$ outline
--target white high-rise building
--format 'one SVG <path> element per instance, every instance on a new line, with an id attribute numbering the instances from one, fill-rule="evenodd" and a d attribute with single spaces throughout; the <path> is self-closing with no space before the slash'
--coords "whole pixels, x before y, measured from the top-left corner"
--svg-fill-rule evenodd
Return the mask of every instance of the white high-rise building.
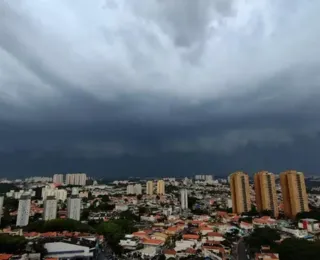
<path id="1" fill-rule="evenodd" d="M 77 189 L 74 189 L 73 187 L 71 196 L 68 198 L 67 203 L 67 216 L 69 219 L 80 220 L 81 203 L 81 199 L 79 198 Z"/>
<path id="2" fill-rule="evenodd" d="M 134 187 L 134 192 L 137 196 L 138 195 L 142 194 L 142 188 L 141 184 L 135 184 Z"/>
<path id="3" fill-rule="evenodd" d="M 55 197 L 53 196 L 47 196 L 46 200 L 44 201 L 44 205 L 43 218 L 45 221 L 49 220 L 56 219 L 57 213 L 57 201 Z"/>
<path id="4" fill-rule="evenodd" d="M 69 185 L 75 185 L 84 186 L 86 185 L 87 177 L 85 173 L 73 173 L 71 174 L 66 174 L 66 184 Z"/>
<path id="5" fill-rule="evenodd" d="M 130 185 L 127 186 L 127 195 L 135 194 L 134 187 L 134 186 L 130 184 Z"/>
<path id="6" fill-rule="evenodd" d="M 183 189 L 179 192 L 181 193 L 181 209 L 187 209 L 188 207 L 188 193 L 187 189 Z"/>
<path id="7" fill-rule="evenodd" d="M 19 200 L 18 213 L 17 215 L 16 226 L 21 226 L 19 227 L 27 226 L 29 222 L 30 211 L 31 203 L 31 199 L 30 195 L 26 194 L 28 195 L 21 195 L 21 196 Z"/>
<path id="8" fill-rule="evenodd" d="M 0 196 L 0 223 L 1 225 L 1 221 L 3 213 L 3 207 L 4 197 L 2 196 Z"/>
<path id="9" fill-rule="evenodd" d="M 57 185 L 63 184 L 64 182 L 64 175 L 62 174 L 54 174 L 53 179 L 53 183 Z"/>
<path id="10" fill-rule="evenodd" d="M 58 200 L 65 201 L 67 198 L 67 191 L 64 189 L 59 189 L 54 186 L 56 185 L 50 184 L 52 185 L 48 185 L 43 188 L 42 189 L 42 198 L 44 201 L 47 197 L 48 196 L 53 196 Z"/>

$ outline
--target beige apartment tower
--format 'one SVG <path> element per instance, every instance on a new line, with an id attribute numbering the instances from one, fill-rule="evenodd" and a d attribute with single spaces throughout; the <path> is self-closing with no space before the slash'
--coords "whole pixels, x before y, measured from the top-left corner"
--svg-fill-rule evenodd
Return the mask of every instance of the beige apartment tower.
<path id="1" fill-rule="evenodd" d="M 287 217 L 291 218 L 295 218 L 296 214 L 300 212 L 304 212 L 309 211 L 308 202 L 308 198 L 306 190 L 305 180 L 303 172 L 298 172 L 294 170 L 290 170 L 280 174 L 280 183 L 282 192 L 284 209 L 284 213 Z"/>
<path id="2" fill-rule="evenodd" d="M 247 212 L 251 210 L 250 188 L 249 183 L 249 177 L 246 173 L 242 172 L 235 172 L 229 176 L 231 193 L 232 199 L 232 203 L 233 213 L 240 214 L 244 212 Z"/>
<path id="3" fill-rule="evenodd" d="M 162 180 L 158 180 L 157 185 L 157 194 L 160 195 L 164 195 L 165 193 L 165 182 Z"/>
<path id="4" fill-rule="evenodd" d="M 147 181 L 146 186 L 146 194 L 149 195 L 153 195 L 153 181 Z"/>
<path id="5" fill-rule="evenodd" d="M 267 171 L 262 171 L 255 174 L 254 179 L 255 194 L 256 198 L 257 210 L 260 212 L 267 210 L 272 212 L 274 217 L 277 218 L 279 214 L 277 197 L 275 181 L 275 175 Z"/>

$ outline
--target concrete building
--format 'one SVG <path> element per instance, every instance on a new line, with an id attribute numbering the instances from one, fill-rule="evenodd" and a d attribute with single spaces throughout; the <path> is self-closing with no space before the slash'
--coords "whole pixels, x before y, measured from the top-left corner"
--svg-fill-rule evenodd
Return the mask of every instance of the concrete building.
<path id="1" fill-rule="evenodd" d="M 1 221 L 3 213 L 3 207 L 4 197 L 2 196 L 0 196 L 0 223 L 1 225 Z"/>
<path id="2" fill-rule="evenodd" d="M 64 201 L 67 199 L 67 191 L 64 189 L 60 189 L 56 188 L 54 184 L 50 184 L 52 185 L 46 185 L 46 186 L 42 188 L 42 198 L 44 201 L 47 197 L 48 196 L 54 196 L 59 202 L 59 200 Z"/>
<path id="3" fill-rule="evenodd" d="M 308 198 L 306 190 L 305 180 L 303 172 L 298 172 L 294 170 L 290 170 L 280 174 L 280 183 L 282 192 L 284 208 L 284 213 L 287 217 L 291 218 L 295 218 L 296 214 L 300 212 L 304 212 L 309 211 L 308 202 Z"/>
<path id="4" fill-rule="evenodd" d="M 80 220 L 81 204 L 81 200 L 78 195 L 77 189 L 73 189 L 71 194 L 67 201 L 67 216 L 69 219 Z"/>
<path id="5" fill-rule="evenodd" d="M 213 181 L 213 176 L 211 175 L 195 175 L 195 177 L 194 177 L 196 181 L 205 181 L 209 182 Z"/>
<path id="6" fill-rule="evenodd" d="M 90 248 L 90 247 L 72 244 L 71 243 L 59 242 L 50 242 L 44 244 L 44 247 L 47 251 L 46 258 L 49 259 L 70 259 L 74 258 L 83 259 L 93 259 L 94 253 Z"/>
<path id="7" fill-rule="evenodd" d="M 86 185 L 87 177 L 85 173 L 73 173 L 71 174 L 66 174 L 66 184 L 69 185 L 75 185 L 84 186 Z"/>
<path id="8" fill-rule="evenodd" d="M 180 191 L 181 197 L 180 201 L 181 203 L 181 209 L 188 209 L 188 193 L 187 189 L 183 189 Z"/>
<path id="9" fill-rule="evenodd" d="M 18 212 L 17 215 L 16 226 L 23 227 L 23 226 L 27 226 L 29 222 L 30 213 L 31 203 L 31 198 L 29 194 L 25 194 L 27 195 L 22 195 L 19 200 Z"/>
<path id="10" fill-rule="evenodd" d="M 230 175 L 230 187 L 231 191 L 232 203 L 233 213 L 240 214 L 244 212 L 247 212 L 251 210 L 250 188 L 249 183 L 249 177 L 246 173 L 242 172 L 236 172 Z"/>
<path id="11" fill-rule="evenodd" d="M 153 195 L 153 188 L 154 190 L 153 185 L 153 181 L 147 181 L 146 186 L 146 194 L 149 195 Z"/>
<path id="12" fill-rule="evenodd" d="M 47 197 L 44 201 L 44 205 L 43 218 L 45 221 L 49 220 L 56 219 L 57 213 L 57 201 L 55 197 L 53 196 L 47 196 Z"/>
<path id="13" fill-rule="evenodd" d="M 134 187 L 134 185 L 131 185 L 131 184 L 127 186 L 127 195 L 130 195 L 135 194 Z"/>
<path id="14" fill-rule="evenodd" d="M 142 188 L 141 184 L 135 184 L 134 187 L 134 192 L 137 196 L 138 195 L 142 194 Z"/>
<path id="15" fill-rule="evenodd" d="M 158 180 L 157 185 L 157 194 L 160 195 L 164 195 L 165 193 L 165 182 L 162 180 Z"/>
<path id="16" fill-rule="evenodd" d="M 254 177 L 254 183 L 255 193 L 256 199 L 257 209 L 259 212 L 266 211 L 264 210 L 272 211 L 274 218 L 278 217 L 279 214 L 277 197 L 275 179 L 275 175 L 267 171 L 262 171 L 257 173 L 256 173 Z"/>
<path id="17" fill-rule="evenodd" d="M 64 182 L 64 175 L 62 174 L 54 174 L 53 177 L 53 183 L 57 185 L 63 184 Z"/>

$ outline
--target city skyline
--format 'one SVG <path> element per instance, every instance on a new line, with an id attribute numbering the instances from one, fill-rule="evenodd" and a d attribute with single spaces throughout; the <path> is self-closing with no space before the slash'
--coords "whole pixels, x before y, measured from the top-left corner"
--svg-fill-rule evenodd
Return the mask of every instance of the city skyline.
<path id="1" fill-rule="evenodd" d="M 318 174 L 319 163 L 316 155 L 320 146 L 319 103 L 319 47 L 318 12 L 320 5 L 317 1 L 291 1 L 286 4 L 271 0 L 264 0 L 256 2 L 242 0 L 210 1 L 147 1 L 107 0 L 89 4 L 84 0 L 73 3 L 32 1 L 0 1 L 0 8 L 5 15 L 0 15 L 0 34 L 7 36 L 0 39 L 0 73 L 0 107 L 0 177 L 12 176 L 47 175 L 57 172 L 86 172 L 90 175 L 104 177 L 116 175 L 122 177 L 135 175 L 139 176 L 190 175 L 200 172 L 212 172 L 217 175 L 226 175 L 238 169 L 253 173 L 265 168 L 274 173 L 289 169 L 298 169 L 308 174 Z"/>

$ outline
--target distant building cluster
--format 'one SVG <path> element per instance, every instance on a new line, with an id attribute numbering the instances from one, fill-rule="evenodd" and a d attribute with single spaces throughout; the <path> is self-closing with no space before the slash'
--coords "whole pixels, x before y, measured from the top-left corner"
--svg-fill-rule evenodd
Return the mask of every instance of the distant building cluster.
<path id="1" fill-rule="evenodd" d="M 69 173 L 65 175 L 65 179 L 63 174 L 55 174 L 53 177 L 53 183 L 57 185 L 66 184 L 66 185 L 70 185 L 85 186 L 87 181 L 87 175 L 84 173 Z"/>
<path id="2" fill-rule="evenodd" d="M 280 174 L 280 183 L 283 201 L 284 213 L 287 217 L 293 218 L 300 212 L 305 212 L 309 211 L 308 202 L 308 198 L 306 190 L 305 179 L 303 173 L 291 170 L 293 171 L 287 171 Z M 267 211 L 271 211 L 274 217 L 278 217 L 279 213 L 279 209 L 277 195 L 275 179 L 275 174 L 265 171 L 254 174 L 255 199 L 258 212 Z M 239 214 L 251 211 L 251 201 L 250 192 L 249 177 L 246 173 L 240 172 L 235 172 L 229 176 L 230 187 L 231 191 L 233 212 Z"/>

